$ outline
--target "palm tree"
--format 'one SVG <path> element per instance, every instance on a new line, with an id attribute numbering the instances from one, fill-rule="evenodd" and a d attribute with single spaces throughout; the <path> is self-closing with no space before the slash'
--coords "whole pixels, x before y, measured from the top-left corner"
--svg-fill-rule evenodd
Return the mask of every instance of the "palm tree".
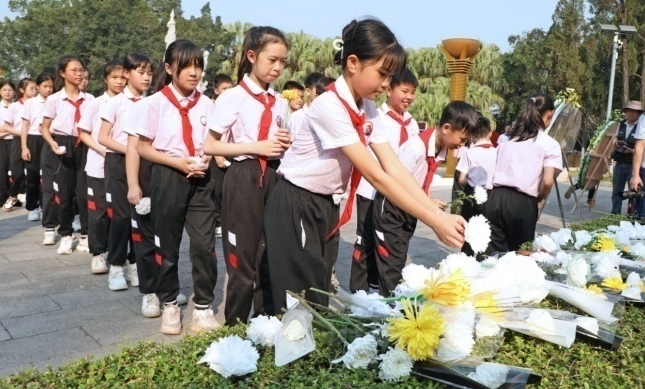
<path id="1" fill-rule="evenodd" d="M 234 40 L 232 44 L 228 49 L 228 51 L 224 50 L 223 55 L 228 58 L 223 61 L 220 68 L 220 72 L 230 75 L 233 79 L 237 78 L 238 65 L 241 60 L 243 42 L 247 30 L 253 26 L 251 23 L 235 21 L 235 23 L 226 25 L 225 24 L 224 29 L 234 34 Z"/>

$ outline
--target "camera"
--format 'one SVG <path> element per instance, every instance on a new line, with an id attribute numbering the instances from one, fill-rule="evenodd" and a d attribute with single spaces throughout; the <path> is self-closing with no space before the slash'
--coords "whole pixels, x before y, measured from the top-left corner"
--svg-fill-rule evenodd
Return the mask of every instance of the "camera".
<path id="1" fill-rule="evenodd" d="M 615 151 L 618 153 L 625 154 L 627 153 L 627 150 L 625 146 L 625 142 L 623 141 L 617 141 L 616 144 L 617 147 Z"/>
<path id="2" fill-rule="evenodd" d="M 640 200 L 644 198 L 645 196 L 645 191 L 643 191 L 639 186 L 639 190 L 635 191 L 629 190 L 631 191 L 625 191 L 621 193 L 621 196 L 623 200 L 629 200 L 633 199 L 636 200 Z"/>

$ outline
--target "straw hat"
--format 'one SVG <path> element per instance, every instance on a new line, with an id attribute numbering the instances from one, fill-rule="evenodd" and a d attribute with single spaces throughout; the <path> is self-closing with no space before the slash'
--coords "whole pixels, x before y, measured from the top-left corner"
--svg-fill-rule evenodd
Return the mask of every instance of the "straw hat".
<path id="1" fill-rule="evenodd" d="M 624 111 L 627 110 L 632 110 L 641 112 L 645 112 L 642 105 L 640 101 L 637 101 L 633 100 L 635 101 L 630 101 L 624 106 L 622 110 Z"/>

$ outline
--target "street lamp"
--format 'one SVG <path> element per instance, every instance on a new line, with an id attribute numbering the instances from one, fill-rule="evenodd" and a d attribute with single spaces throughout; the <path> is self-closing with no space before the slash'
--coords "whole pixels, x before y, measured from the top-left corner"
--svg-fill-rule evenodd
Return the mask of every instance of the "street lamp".
<path id="1" fill-rule="evenodd" d="M 613 34 L 612 62 L 611 69 L 608 97 L 606 116 L 606 120 L 610 119 L 612 105 L 614 84 L 615 72 L 618 48 L 622 48 L 622 43 L 621 39 L 625 39 L 628 36 L 636 34 L 636 27 L 624 25 L 617 25 L 600 24 L 601 30 L 604 33 Z"/>

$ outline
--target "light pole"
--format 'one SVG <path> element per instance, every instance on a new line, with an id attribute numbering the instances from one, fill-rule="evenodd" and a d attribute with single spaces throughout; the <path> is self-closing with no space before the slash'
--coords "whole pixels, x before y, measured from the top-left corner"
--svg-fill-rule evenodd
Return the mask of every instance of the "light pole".
<path id="1" fill-rule="evenodd" d="M 604 33 L 613 34 L 612 58 L 609 88 L 606 116 L 606 121 L 610 118 L 612 110 L 613 91 L 614 87 L 615 72 L 618 49 L 622 47 L 622 39 L 627 37 L 636 33 L 636 28 L 633 26 L 621 25 L 615 26 L 617 25 L 600 24 L 601 30 Z"/>

